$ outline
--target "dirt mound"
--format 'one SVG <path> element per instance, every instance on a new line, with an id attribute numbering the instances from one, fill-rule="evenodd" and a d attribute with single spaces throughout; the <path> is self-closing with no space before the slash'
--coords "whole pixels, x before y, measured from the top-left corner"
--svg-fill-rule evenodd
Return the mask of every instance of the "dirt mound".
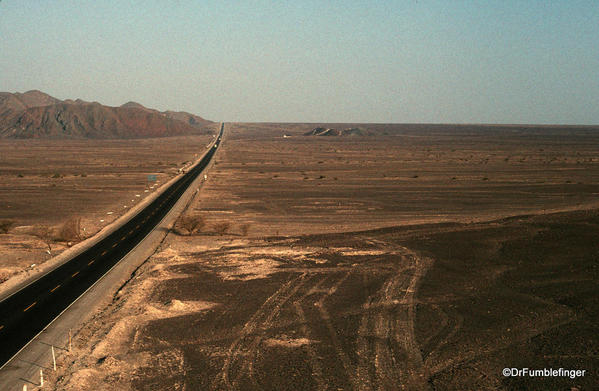
<path id="1" fill-rule="evenodd" d="M 329 132 L 334 129 L 319 127 L 317 127 L 303 134 L 306 136 L 323 135 L 328 132 Z"/>
<path id="2" fill-rule="evenodd" d="M 370 136 L 375 134 L 371 131 L 367 131 L 361 128 L 350 128 L 344 129 L 338 130 L 340 129 L 329 128 L 317 127 L 303 134 L 306 136 L 365 136 L 367 135 Z"/>
<path id="3" fill-rule="evenodd" d="M 0 138 L 26 138 L 79 139 L 84 138 L 101 139 L 159 137 L 209 133 L 203 128 L 212 122 L 192 114 L 181 112 L 162 112 L 146 108 L 139 103 L 129 102 L 119 107 L 109 107 L 96 102 L 91 103 L 78 99 L 61 101 L 38 91 L 31 91 L 24 94 L 0 93 Z"/>

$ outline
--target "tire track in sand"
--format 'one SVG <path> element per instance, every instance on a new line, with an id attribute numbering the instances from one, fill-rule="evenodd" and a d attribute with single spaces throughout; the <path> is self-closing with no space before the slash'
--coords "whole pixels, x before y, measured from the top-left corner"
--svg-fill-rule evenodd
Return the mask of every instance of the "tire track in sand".
<path id="1" fill-rule="evenodd" d="M 293 303 L 300 322 L 300 328 L 305 338 L 307 338 L 309 342 L 305 347 L 307 351 L 310 362 L 313 377 L 317 384 L 317 391 L 325 391 L 328 389 L 328 385 L 324 378 L 322 367 L 320 360 L 312 344 L 313 338 L 311 330 L 301 304 L 308 296 L 318 292 L 320 287 L 329 277 L 325 276 L 315 285 L 297 300 Z"/>
<path id="2" fill-rule="evenodd" d="M 336 331 L 332 323 L 331 317 L 324 304 L 325 300 L 336 292 L 341 284 L 346 281 L 349 276 L 352 272 L 348 271 L 338 280 L 335 283 L 325 294 L 320 300 L 314 303 L 318 309 L 321 317 L 323 320 L 327 328 L 333 345 L 338 356 L 341 361 L 347 376 L 356 390 L 360 383 L 355 373 L 355 369 L 348 355 L 344 351 L 340 342 Z"/>
<path id="3" fill-rule="evenodd" d="M 401 307 L 401 315 L 406 315 L 396 317 L 393 325 L 395 342 L 399 345 L 401 355 L 406 357 L 406 360 L 400 363 L 401 370 L 400 377 L 403 386 L 405 384 L 405 389 L 422 390 L 429 389 L 428 377 L 427 373 L 415 334 L 415 296 L 420 283 L 432 263 L 432 259 L 415 257 L 415 268 L 409 282 L 409 284 L 400 302 Z"/>
<path id="4" fill-rule="evenodd" d="M 359 359 L 357 371 L 361 384 L 356 388 L 362 391 L 381 390 L 425 390 L 429 389 L 422 357 L 414 334 L 415 310 L 415 297 L 419 283 L 433 261 L 427 258 L 421 258 L 407 248 L 376 240 L 387 247 L 395 247 L 404 262 L 402 266 L 387 279 L 380 290 L 369 298 L 363 306 L 364 312 L 358 332 L 357 351 Z M 374 363 L 374 374 L 370 369 Z"/>
<path id="5" fill-rule="evenodd" d="M 232 343 L 229 348 L 221 370 L 212 383 L 211 390 L 221 390 L 223 385 L 226 389 L 235 389 L 239 380 L 247 368 L 247 353 L 245 359 L 243 359 L 244 352 L 252 348 L 256 341 L 259 337 L 254 338 L 251 342 L 244 341 L 258 330 L 270 327 L 275 316 L 279 313 L 281 308 L 299 289 L 304 284 L 307 273 L 304 273 L 299 276 L 290 280 L 281 286 L 278 290 L 265 300 L 263 304 L 245 324 L 238 336 Z M 240 371 L 233 382 L 231 381 L 230 372 L 232 366 L 240 357 L 242 361 Z"/>

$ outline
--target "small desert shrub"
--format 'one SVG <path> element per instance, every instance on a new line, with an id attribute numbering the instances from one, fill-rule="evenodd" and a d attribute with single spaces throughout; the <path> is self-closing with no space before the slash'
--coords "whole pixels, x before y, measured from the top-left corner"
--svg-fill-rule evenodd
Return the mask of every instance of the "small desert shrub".
<path id="1" fill-rule="evenodd" d="M 62 177 L 60 173 L 55 173 L 50 177 L 53 178 L 60 178 Z"/>
<path id="2" fill-rule="evenodd" d="M 231 225 L 229 222 L 220 222 L 222 223 L 218 223 L 213 226 L 214 231 L 219 234 L 222 235 L 224 234 L 230 229 Z"/>
<path id="3" fill-rule="evenodd" d="M 68 242 L 71 241 L 79 241 L 82 239 L 81 230 L 81 217 L 73 217 L 65 221 L 62 226 L 59 227 L 56 235 L 55 240 Z"/>
<path id="4" fill-rule="evenodd" d="M 52 245 L 54 236 L 55 236 L 53 231 L 50 227 L 43 225 L 34 226 L 31 232 L 31 234 L 37 237 L 45 243 L 48 248 L 48 252 L 51 256 Z"/>
<path id="5" fill-rule="evenodd" d="M 205 221 L 203 217 L 198 215 L 188 215 L 181 217 L 178 226 L 185 230 L 190 235 L 194 233 L 200 232 L 205 226 Z"/>
<path id="6" fill-rule="evenodd" d="M 18 174 L 17 175 L 18 178 L 22 178 L 25 176 L 21 173 L 20 173 Z"/>
<path id="7" fill-rule="evenodd" d="M 8 233 L 15 223 L 11 220 L 4 220 L 0 221 L 0 234 L 4 233 L 4 234 Z"/>
<path id="8" fill-rule="evenodd" d="M 244 224 L 243 223 L 240 227 L 241 234 L 244 236 L 247 236 L 248 232 L 249 232 L 250 224 L 248 223 Z"/>

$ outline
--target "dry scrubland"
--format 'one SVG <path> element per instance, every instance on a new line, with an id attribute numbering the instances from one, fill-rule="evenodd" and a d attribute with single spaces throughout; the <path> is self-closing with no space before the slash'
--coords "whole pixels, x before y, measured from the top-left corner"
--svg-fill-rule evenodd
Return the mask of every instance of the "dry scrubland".
<path id="1" fill-rule="evenodd" d="M 291 234 L 354 230 L 428 222 L 456 221 L 465 222 L 493 219 L 512 215 L 599 205 L 599 132 L 577 131 L 574 137 L 568 137 L 570 129 L 548 128 L 533 134 L 515 129 L 431 127 L 381 125 L 365 127 L 395 136 L 335 137 L 301 136 L 316 125 L 233 124 L 230 129 L 207 187 L 203 189 L 197 210 L 212 219 L 251 222 L 254 233 Z M 332 125 L 327 127 L 350 127 Z"/>
<path id="2" fill-rule="evenodd" d="M 379 125 L 368 128 L 400 135 L 357 137 L 303 137 L 313 125 L 234 124 L 226 127 L 226 136 L 206 183 L 186 213 L 201 216 L 205 223 L 194 235 L 180 225 L 114 297 L 111 305 L 98 311 L 75 334 L 73 352 L 59 356 L 59 371 L 50 375 L 50 387 L 59 390 L 100 389 L 251 390 L 441 390 L 490 389 L 505 390 L 594 389 L 598 375 L 599 295 L 596 290 L 599 214 L 594 207 L 599 187 L 599 134 L 585 129 L 548 128 L 543 131 L 490 128 L 418 128 Z M 503 378 L 503 367 L 587 369 L 585 378 Z M 219 233 L 218 224 L 229 224 L 228 230 Z"/>
<path id="3" fill-rule="evenodd" d="M 183 163 L 193 161 L 204 151 L 212 136 L 197 136 L 128 140 L 0 140 L 0 222 L 10 222 L 8 232 L 0 231 L 0 251 L 2 258 L 0 265 L 0 282 L 34 264 L 38 265 L 51 257 L 47 252 L 49 243 L 53 256 L 67 248 L 68 243 L 62 239 L 59 231 L 66 222 L 74 218 L 81 218 L 81 234 L 85 237 L 91 235 L 123 214 L 176 174 Z M 160 184 L 148 183 L 147 174 L 155 174 Z M 46 241 L 41 233 L 48 232 Z"/>

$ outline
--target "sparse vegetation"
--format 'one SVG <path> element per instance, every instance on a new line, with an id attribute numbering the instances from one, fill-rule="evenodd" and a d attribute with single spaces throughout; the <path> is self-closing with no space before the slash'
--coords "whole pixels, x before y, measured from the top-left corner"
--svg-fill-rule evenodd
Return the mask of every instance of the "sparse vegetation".
<path id="1" fill-rule="evenodd" d="M 1 221 L 0 222 L 0 234 L 4 234 L 8 233 L 15 223 L 11 220 L 3 220 Z"/>
<path id="2" fill-rule="evenodd" d="M 181 217 L 179 221 L 178 226 L 182 229 L 186 231 L 188 235 L 192 235 L 192 234 L 201 232 L 205 225 L 205 220 L 202 216 L 198 215 L 187 215 Z"/>
<path id="3" fill-rule="evenodd" d="M 78 241 L 82 241 L 81 226 L 81 217 L 71 217 L 66 221 L 59 227 L 56 235 L 55 240 L 67 242 Z"/>
<path id="4" fill-rule="evenodd" d="M 229 222 L 222 222 L 220 223 L 214 224 L 213 227 L 214 231 L 218 234 L 223 235 L 230 229 L 231 225 Z"/>
<path id="5" fill-rule="evenodd" d="M 59 173 L 55 173 L 50 177 L 53 178 L 60 178 L 63 176 Z"/>
<path id="6" fill-rule="evenodd" d="M 245 224 L 240 225 L 240 231 L 242 235 L 243 236 L 247 236 L 248 233 L 250 228 L 250 224 L 249 223 L 245 223 Z"/>
<path id="7" fill-rule="evenodd" d="M 47 247 L 47 253 L 52 256 L 52 245 L 54 241 L 53 236 L 54 238 L 53 231 L 49 226 L 43 225 L 38 225 L 40 226 L 35 226 L 31 232 L 31 234 L 37 237 L 45 243 Z"/>

